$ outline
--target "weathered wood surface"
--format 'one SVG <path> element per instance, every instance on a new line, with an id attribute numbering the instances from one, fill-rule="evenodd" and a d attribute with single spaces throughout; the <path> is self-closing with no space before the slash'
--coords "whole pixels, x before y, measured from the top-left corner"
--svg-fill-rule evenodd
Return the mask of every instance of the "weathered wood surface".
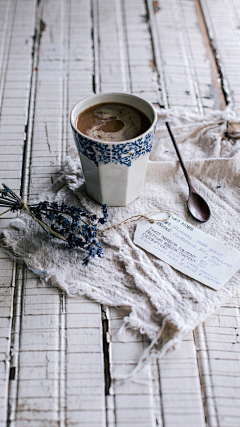
<path id="1" fill-rule="evenodd" d="M 70 109 L 80 99 L 95 91 L 130 91 L 164 107 L 186 107 L 198 112 L 224 107 L 226 103 L 232 103 L 236 111 L 240 112 L 239 70 L 240 54 L 240 5 L 238 0 L 83 0 L 0 0 L 0 179 L 16 191 L 34 196 L 51 184 L 59 172 L 66 153 L 73 143 L 69 122 Z M 165 427 L 186 426 L 235 427 L 240 426 L 240 340 L 239 294 L 185 339 L 179 349 L 166 355 L 162 360 L 146 368 L 130 383 L 110 383 L 113 371 L 131 369 L 148 343 L 140 334 L 126 331 L 124 339 L 116 335 L 127 309 L 110 309 L 83 298 L 70 299 L 57 289 L 43 286 L 33 273 L 20 264 L 13 263 L 0 249 L 0 427 L 46 427 L 50 426 L 111 427 Z M 1 219 L 0 227 L 5 228 L 11 215 Z"/>

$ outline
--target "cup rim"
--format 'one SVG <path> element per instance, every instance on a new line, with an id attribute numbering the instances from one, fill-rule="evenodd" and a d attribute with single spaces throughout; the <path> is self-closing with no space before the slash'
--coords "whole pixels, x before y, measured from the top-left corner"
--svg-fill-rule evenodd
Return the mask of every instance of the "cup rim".
<path id="1" fill-rule="evenodd" d="M 153 105 L 148 101 L 144 99 L 137 95 L 132 94 L 127 92 L 99 92 L 101 93 L 93 94 L 91 95 L 83 98 L 74 105 L 71 111 L 70 116 L 70 123 L 73 129 L 83 137 L 88 139 L 94 142 L 100 143 L 106 145 L 123 144 L 128 143 L 134 141 L 138 138 L 145 136 L 147 134 L 154 128 L 157 121 L 157 114 L 155 109 Z M 78 104 L 83 101 L 92 98 L 99 95 L 110 95 L 114 96 L 123 95 L 132 96 L 130 97 L 136 98 L 144 102 L 149 105 L 152 109 L 154 116 L 154 117 L 153 121 L 151 125 L 145 132 L 141 134 L 136 137 L 126 140 L 120 141 L 111 141 L 107 142 L 102 140 L 90 137 L 78 130 L 73 122 L 72 117 L 73 111 Z M 86 108 L 87 109 L 91 107 Z"/>

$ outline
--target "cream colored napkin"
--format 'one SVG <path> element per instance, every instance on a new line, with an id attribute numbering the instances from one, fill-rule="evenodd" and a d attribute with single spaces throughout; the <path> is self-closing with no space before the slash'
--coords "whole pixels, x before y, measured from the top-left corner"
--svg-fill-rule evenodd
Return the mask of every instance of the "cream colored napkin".
<path id="1" fill-rule="evenodd" d="M 220 291 L 215 291 L 186 276 L 152 255 L 145 252 L 133 244 L 134 223 L 111 230 L 102 237 L 104 255 L 102 259 L 94 259 L 87 268 L 82 265 L 83 254 L 81 250 L 71 250 L 63 242 L 50 238 L 31 218 L 21 214 L 4 233 L 4 243 L 14 256 L 20 257 L 31 269 L 47 272 L 39 275 L 42 280 L 60 288 L 72 295 L 84 295 L 102 304 L 113 306 L 129 306 L 132 312 L 124 321 L 125 325 L 148 335 L 152 343 L 140 360 L 138 368 L 155 353 L 154 344 L 158 342 L 158 355 L 162 355 L 170 348 L 177 344 L 186 333 L 192 330 L 232 296 L 235 295 L 240 286 L 240 276 L 239 271 Z M 150 158 L 144 189 L 142 196 L 126 207 L 109 207 L 109 223 L 104 226 L 112 225 L 134 215 L 166 209 L 198 228 L 234 248 L 240 251 L 239 219 L 240 195 L 239 191 L 240 177 L 240 135 L 238 131 L 240 122 L 229 108 L 224 111 L 215 111 L 204 117 L 181 110 L 159 110 L 159 121 L 153 148 Z M 67 159 L 62 176 L 52 187 L 39 197 L 40 200 L 64 201 L 69 204 L 76 204 L 91 212 L 100 213 L 101 207 L 87 196 L 78 156 L 74 150 L 72 156 Z M 187 212 L 187 200 L 188 190 L 186 182 L 164 124 L 167 118 L 171 123 L 187 167 L 197 191 L 208 201 L 212 214 L 208 223 L 198 224 Z"/>

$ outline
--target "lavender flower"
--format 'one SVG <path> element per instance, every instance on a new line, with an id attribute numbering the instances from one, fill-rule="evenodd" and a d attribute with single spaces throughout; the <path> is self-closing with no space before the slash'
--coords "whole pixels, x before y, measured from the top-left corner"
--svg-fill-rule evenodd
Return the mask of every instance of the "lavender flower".
<path id="1" fill-rule="evenodd" d="M 87 256 L 83 259 L 83 263 L 85 266 L 89 263 L 90 259 L 96 256 L 101 257 L 103 252 L 101 244 L 97 239 L 98 229 L 98 225 L 107 223 L 108 213 L 106 204 L 102 204 L 102 217 L 98 218 L 96 214 L 92 214 L 83 210 L 82 208 L 74 206 L 69 206 L 63 202 L 60 206 L 55 202 L 44 201 L 37 204 L 26 204 L 11 190 L 7 186 L 3 184 L 3 188 L 0 192 L 0 206 L 8 207 L 8 209 L 5 213 L 9 211 L 14 212 L 20 210 L 25 210 L 37 222 L 53 237 L 58 238 L 67 242 L 70 248 L 80 248 L 87 251 Z"/>

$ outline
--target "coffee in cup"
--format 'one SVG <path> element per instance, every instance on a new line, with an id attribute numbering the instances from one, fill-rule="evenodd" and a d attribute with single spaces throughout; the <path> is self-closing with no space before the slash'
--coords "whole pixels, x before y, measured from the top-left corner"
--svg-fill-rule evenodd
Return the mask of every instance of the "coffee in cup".
<path id="1" fill-rule="evenodd" d="M 79 114 L 76 120 L 76 126 L 79 131 L 91 138 L 98 139 L 105 142 L 116 142 L 125 141 L 136 137 L 146 132 L 151 125 L 151 123 L 147 116 L 141 111 L 134 107 L 126 104 L 110 102 L 108 103 L 103 103 L 92 106 Z"/>

